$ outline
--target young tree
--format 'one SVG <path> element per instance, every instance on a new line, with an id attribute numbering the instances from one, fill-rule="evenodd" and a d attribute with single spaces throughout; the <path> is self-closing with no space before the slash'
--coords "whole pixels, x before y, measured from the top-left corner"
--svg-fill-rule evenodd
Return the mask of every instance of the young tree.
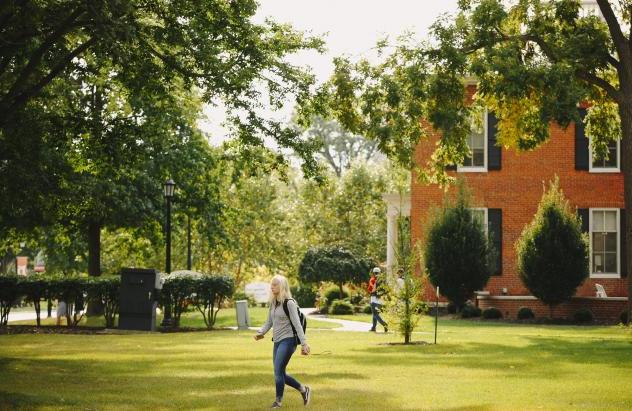
<path id="1" fill-rule="evenodd" d="M 533 220 L 525 227 L 516 245 L 518 257 L 518 268 L 521 280 L 533 295 L 549 306 L 551 319 L 555 306 L 571 298 L 575 293 L 578 286 L 588 277 L 589 265 L 589 245 L 587 237 L 581 232 L 581 222 L 578 216 L 573 212 L 559 187 L 559 179 L 557 178 L 549 184 L 548 190 L 544 193 Z"/>
<path id="2" fill-rule="evenodd" d="M 460 309 L 476 290 L 482 289 L 486 284 L 492 271 L 491 261 L 493 261 L 491 247 L 483 229 L 481 222 L 474 218 L 471 213 L 468 199 L 462 186 L 456 201 L 453 205 L 446 201 L 436 217 L 430 222 L 424 253 L 425 266 L 431 283 L 436 287 L 440 287 L 441 293 L 445 296 Z"/>
<path id="3" fill-rule="evenodd" d="M 447 182 L 446 165 L 461 163 L 469 151 L 466 140 L 472 114 L 484 105 L 494 112 L 498 120 L 498 144 L 523 150 L 534 149 L 550 137 L 550 123 L 554 121 L 563 127 L 580 120 L 579 108 L 587 105 L 586 134 L 591 136 L 597 157 L 607 156 L 607 145 L 620 139 L 625 206 L 625 210 L 632 210 L 632 52 L 630 48 L 631 2 L 627 0 L 618 1 L 596 0 L 597 14 L 585 11 L 579 0 L 532 0 L 509 2 L 498 0 L 468 0 L 459 2 L 459 12 L 454 16 L 441 16 L 431 28 L 431 40 L 417 43 L 411 36 L 404 36 L 390 51 L 388 41 L 380 42 L 377 49 L 386 57 L 376 65 L 365 59 L 356 63 L 340 58 L 335 61 L 335 73 L 319 92 L 317 98 L 302 107 L 301 121 L 304 125 L 317 113 L 337 119 L 346 130 L 378 141 L 383 152 L 411 167 L 415 145 L 433 128 L 441 132 L 441 139 L 433 156 L 420 175 L 432 181 Z M 477 104 L 469 105 L 464 80 L 473 77 L 477 80 Z M 625 231 L 626 245 L 632 242 L 632 218 L 627 218 Z M 627 272 L 632 272 L 632 253 L 627 253 Z M 632 275 L 628 293 L 632 296 Z M 632 298 L 627 307 L 632 311 Z"/>

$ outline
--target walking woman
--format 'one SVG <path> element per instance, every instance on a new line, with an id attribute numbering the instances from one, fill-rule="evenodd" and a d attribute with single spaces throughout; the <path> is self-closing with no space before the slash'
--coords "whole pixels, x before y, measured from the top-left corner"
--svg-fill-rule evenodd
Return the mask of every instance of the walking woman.
<path id="1" fill-rule="evenodd" d="M 269 313 L 265 324 L 260 328 L 255 336 L 255 340 L 263 339 L 265 334 L 272 328 L 273 332 L 273 360 L 276 391 L 276 398 L 270 408 L 281 408 L 285 384 L 289 385 L 299 391 L 303 399 L 304 405 L 308 405 L 311 398 L 311 390 L 309 386 L 303 385 L 290 375 L 286 373 L 286 368 L 297 346 L 297 337 L 301 345 L 301 354 L 308 355 L 310 351 L 297 311 L 297 304 L 292 298 L 289 285 L 285 276 L 275 275 L 271 281 L 270 286 L 271 293 Z M 287 299 L 288 315 L 285 311 L 283 305 Z"/>

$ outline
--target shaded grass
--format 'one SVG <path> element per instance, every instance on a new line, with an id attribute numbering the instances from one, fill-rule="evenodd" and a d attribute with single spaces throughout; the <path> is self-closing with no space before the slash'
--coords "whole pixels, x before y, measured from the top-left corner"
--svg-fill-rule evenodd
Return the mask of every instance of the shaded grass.
<path id="1" fill-rule="evenodd" d="M 313 410 L 468 409 L 472 410 L 559 409 L 632 409 L 632 336 L 628 330 L 616 327 L 525 326 L 521 325 L 477 323 L 453 320 L 439 326 L 439 345 L 391 346 L 385 343 L 399 341 L 395 334 L 354 333 L 310 330 L 308 334 L 314 355 L 309 357 L 295 355 L 288 369 L 295 377 L 314 388 Z M 270 339 L 253 342 L 253 332 L 216 331 L 184 334 L 92 335 L 10 335 L 0 337 L 0 408 L 77 409 L 206 409 L 219 410 L 266 409 L 274 398 Z M 303 409 L 299 395 L 288 388 L 284 403 L 286 409 Z M 430 340 L 431 331 L 429 319 L 424 319 L 414 339 Z"/>
<path id="2" fill-rule="evenodd" d="M 219 311 L 217 319 L 214 328 L 232 327 L 237 326 L 236 317 L 236 313 L 234 308 L 226 308 Z M 206 328 L 202 315 L 197 310 L 188 312 L 182 314 L 181 321 L 181 327 Z M 254 327 L 259 327 L 265 322 L 268 311 L 268 308 L 254 307 L 249 309 L 250 324 Z M 341 327 L 339 324 L 321 321 L 308 317 L 308 329 L 315 328 L 329 329 Z M 105 321 L 103 317 L 85 317 L 80 321 L 79 326 L 101 327 L 105 327 Z M 56 325 L 56 318 L 46 318 L 44 313 L 41 319 L 41 325 Z M 35 325 L 37 320 L 14 321 L 9 324 L 26 325 Z M 162 316 L 158 314 L 157 319 L 158 325 L 162 320 Z M 65 325 L 65 319 L 63 319 L 61 324 Z"/>

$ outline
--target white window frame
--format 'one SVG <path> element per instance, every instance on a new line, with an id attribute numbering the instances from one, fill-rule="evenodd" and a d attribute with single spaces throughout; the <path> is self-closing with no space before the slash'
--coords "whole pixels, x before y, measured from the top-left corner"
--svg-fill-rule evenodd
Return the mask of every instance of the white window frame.
<path id="1" fill-rule="evenodd" d="M 457 165 L 457 172 L 488 172 L 488 111 L 486 107 L 483 116 L 484 116 L 483 121 L 483 126 L 484 148 L 484 166 L 469 166 Z"/>
<path id="2" fill-rule="evenodd" d="M 620 229 L 620 209 L 616 208 L 589 208 L 589 223 L 588 221 L 589 228 L 590 252 L 590 278 L 621 278 L 621 261 L 620 238 L 621 234 Z M 593 236 L 592 219 L 593 211 L 616 211 L 616 220 L 617 238 L 616 242 L 617 250 L 617 255 L 616 259 L 617 265 L 617 273 L 594 273 L 592 249 L 593 249 Z"/>
<path id="3" fill-rule="evenodd" d="M 592 138 L 590 136 L 586 136 L 589 138 L 589 172 L 594 173 L 616 173 L 621 171 L 620 168 L 621 151 L 620 148 L 620 140 L 617 140 L 617 167 L 593 167 L 594 156 L 593 158 Z"/>
<path id="4" fill-rule="evenodd" d="M 472 207 L 474 208 L 469 208 L 470 211 L 483 211 L 484 213 L 484 223 L 483 223 L 485 234 L 487 237 L 489 234 L 488 230 L 489 232 L 488 208 L 476 207 Z"/>

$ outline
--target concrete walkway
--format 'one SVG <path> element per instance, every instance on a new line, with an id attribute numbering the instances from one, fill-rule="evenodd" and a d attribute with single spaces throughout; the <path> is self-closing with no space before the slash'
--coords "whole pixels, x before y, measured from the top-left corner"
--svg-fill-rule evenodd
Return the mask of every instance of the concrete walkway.
<path id="1" fill-rule="evenodd" d="M 300 310 L 308 316 L 308 320 L 311 318 L 315 319 L 319 321 L 334 323 L 342 325 L 340 327 L 331 329 L 334 331 L 357 332 L 368 332 L 371 327 L 371 324 L 364 322 L 336 319 L 329 318 L 325 315 L 321 315 L 311 314 L 317 310 L 314 308 L 306 308 Z"/>
<path id="2" fill-rule="evenodd" d="M 314 319 L 320 321 L 339 324 L 341 327 L 330 329 L 334 331 L 357 332 L 368 332 L 371 326 L 369 323 L 349 320 L 333 319 L 323 315 L 311 314 L 317 310 L 314 308 L 302 308 L 301 311 L 306 315 L 308 319 Z M 9 323 L 13 321 L 35 320 L 36 316 L 35 312 L 29 312 L 11 312 L 9 315 Z M 42 319 L 46 318 L 47 313 L 42 310 L 41 315 Z M 53 309 L 52 316 L 55 319 L 57 313 Z M 252 330 L 258 330 L 259 327 L 248 327 Z M 237 329 L 237 327 L 228 327 L 230 328 Z"/>
<path id="3" fill-rule="evenodd" d="M 17 321 L 36 320 L 36 315 L 34 311 L 20 312 L 10 312 L 9 315 L 8 322 Z M 43 319 L 47 318 L 47 313 L 45 309 L 40 312 L 40 318 Z M 56 318 L 56 309 L 51 312 L 52 318 Z"/>

